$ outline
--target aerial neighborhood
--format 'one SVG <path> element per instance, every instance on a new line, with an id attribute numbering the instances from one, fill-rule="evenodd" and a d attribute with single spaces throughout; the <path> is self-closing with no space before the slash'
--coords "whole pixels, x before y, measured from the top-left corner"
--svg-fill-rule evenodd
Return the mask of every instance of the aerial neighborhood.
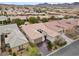
<path id="1" fill-rule="evenodd" d="M 43 3 L 45 4 L 31 5 L 12 5 L 4 4 L 0 4 L 0 56 L 48 56 L 53 55 L 58 51 L 68 46 L 74 42 L 79 40 L 79 8 L 75 7 L 71 7 L 71 8 L 68 6 L 65 7 L 56 5 L 52 6 L 49 5 L 51 4 Z M 74 4 L 78 2 L 73 2 L 75 3 L 71 3 Z M 62 3 L 61 5 L 63 5 Z"/>

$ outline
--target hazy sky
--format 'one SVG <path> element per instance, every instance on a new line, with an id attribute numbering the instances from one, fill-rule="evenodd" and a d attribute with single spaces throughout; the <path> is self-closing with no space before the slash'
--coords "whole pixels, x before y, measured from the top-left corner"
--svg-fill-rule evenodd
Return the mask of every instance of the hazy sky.
<path id="1" fill-rule="evenodd" d="M 6 1 L 0 0 L 0 3 L 5 4 L 15 4 L 19 5 L 23 5 L 27 4 L 25 5 L 30 4 L 34 4 L 32 5 L 40 3 L 45 3 L 45 2 L 53 4 L 54 3 L 70 3 L 75 2 L 79 2 L 79 0 L 4 0 Z"/>

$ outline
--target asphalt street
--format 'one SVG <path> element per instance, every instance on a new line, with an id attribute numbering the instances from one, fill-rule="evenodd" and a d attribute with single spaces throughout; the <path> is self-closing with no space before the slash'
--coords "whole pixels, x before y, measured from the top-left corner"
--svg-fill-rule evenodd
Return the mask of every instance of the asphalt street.
<path id="1" fill-rule="evenodd" d="M 76 41 L 62 49 L 58 51 L 53 54 L 50 55 L 53 56 L 79 56 L 79 40 L 77 41 Z"/>

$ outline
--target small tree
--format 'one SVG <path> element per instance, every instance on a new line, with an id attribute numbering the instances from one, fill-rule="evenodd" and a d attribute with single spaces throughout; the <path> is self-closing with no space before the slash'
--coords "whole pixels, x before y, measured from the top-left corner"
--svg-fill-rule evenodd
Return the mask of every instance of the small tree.
<path id="1" fill-rule="evenodd" d="M 67 42 L 63 39 L 58 39 L 60 40 L 55 40 L 54 43 L 59 46 L 62 46 L 66 44 Z"/>
<path id="2" fill-rule="evenodd" d="M 51 16 L 50 19 L 51 20 L 55 20 L 56 19 L 55 16 Z"/>
<path id="3" fill-rule="evenodd" d="M 52 48 L 52 44 L 49 40 L 47 43 L 47 46 L 50 51 Z"/>
<path id="4" fill-rule="evenodd" d="M 16 53 L 14 51 L 13 56 L 16 56 Z"/>
<path id="5" fill-rule="evenodd" d="M 8 51 L 10 55 L 12 54 L 12 50 L 10 48 Z"/>
<path id="6" fill-rule="evenodd" d="M 26 48 L 26 51 L 30 50 L 28 49 L 30 48 Z"/>
<path id="7" fill-rule="evenodd" d="M 5 19 L 3 22 L 4 25 L 8 23 L 7 22 Z"/>
<path id="8" fill-rule="evenodd" d="M 65 14 L 64 19 L 68 19 L 70 17 L 66 15 Z"/>
<path id="9" fill-rule="evenodd" d="M 34 17 L 30 17 L 28 20 L 28 22 L 33 23 L 31 24 L 35 23 L 38 23 L 40 21 L 38 19 Z"/>
<path id="10" fill-rule="evenodd" d="M 48 19 L 46 18 L 41 19 L 42 22 L 48 22 Z"/>
<path id="11" fill-rule="evenodd" d="M 8 24 L 12 22 L 11 21 L 9 17 L 7 21 Z"/>
<path id="12" fill-rule="evenodd" d="M 53 50 L 56 50 L 58 48 L 54 43 L 53 48 Z"/>
<path id="13" fill-rule="evenodd" d="M 40 20 L 40 17 L 38 15 L 37 19 Z"/>
<path id="14" fill-rule="evenodd" d="M 7 16 L 7 12 L 4 12 L 4 16 Z"/>
<path id="15" fill-rule="evenodd" d="M 2 7 L 0 7 L 0 10 L 2 10 Z"/>
<path id="16" fill-rule="evenodd" d="M 23 20 L 19 19 L 15 19 L 14 24 L 15 22 L 18 26 L 24 24 L 26 22 Z"/>
<path id="17" fill-rule="evenodd" d="M 2 24 L 2 21 L 0 21 L 0 24 Z"/>

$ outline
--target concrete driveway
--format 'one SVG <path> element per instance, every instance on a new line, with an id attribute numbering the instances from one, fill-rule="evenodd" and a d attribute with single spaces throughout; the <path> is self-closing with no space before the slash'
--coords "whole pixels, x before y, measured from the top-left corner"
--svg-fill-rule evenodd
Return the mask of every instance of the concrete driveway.
<path id="1" fill-rule="evenodd" d="M 48 50 L 46 41 L 43 42 L 37 45 L 39 49 L 43 56 L 47 55 L 48 54 L 52 52 Z"/>

